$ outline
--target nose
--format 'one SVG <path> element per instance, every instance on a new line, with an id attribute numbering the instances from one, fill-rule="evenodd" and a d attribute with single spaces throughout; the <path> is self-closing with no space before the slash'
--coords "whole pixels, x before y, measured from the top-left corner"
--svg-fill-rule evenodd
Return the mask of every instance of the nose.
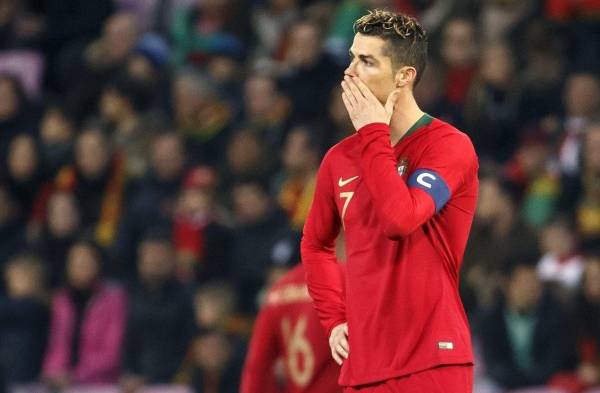
<path id="1" fill-rule="evenodd" d="M 344 71 L 344 75 L 347 76 L 357 76 L 355 66 L 355 61 L 351 61 L 347 68 Z"/>

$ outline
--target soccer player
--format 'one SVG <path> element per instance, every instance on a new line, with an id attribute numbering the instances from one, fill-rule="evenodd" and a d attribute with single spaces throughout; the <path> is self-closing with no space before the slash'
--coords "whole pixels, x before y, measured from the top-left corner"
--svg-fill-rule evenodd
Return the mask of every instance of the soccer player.
<path id="1" fill-rule="evenodd" d="M 450 125 L 423 112 L 414 99 L 413 90 L 425 68 L 427 49 L 427 34 L 413 17 L 375 9 L 354 23 L 355 35 L 350 51 L 352 59 L 342 81 L 342 98 L 356 132 L 330 149 L 320 165 L 312 208 L 304 228 L 302 252 L 309 291 L 328 335 L 332 356 L 342 367 L 339 380 L 345 392 L 467 393 L 472 391 L 473 359 L 468 322 L 458 292 L 459 270 L 476 206 L 478 160 L 472 144 L 466 135 Z M 341 227 L 345 229 L 347 262 L 345 276 L 340 275 L 334 255 L 334 241 Z"/>
<path id="2" fill-rule="evenodd" d="M 305 273 L 302 264 L 298 264 L 276 283 L 267 295 L 266 303 L 260 311 L 253 330 L 254 331 L 242 375 L 241 393 L 270 393 L 279 391 L 274 369 L 278 358 L 282 358 L 284 365 L 284 371 L 286 383 L 284 391 L 288 393 L 340 393 L 341 389 L 337 382 L 340 367 L 331 358 L 328 344 L 306 286 Z M 335 267 L 341 269 L 341 265 Z"/>

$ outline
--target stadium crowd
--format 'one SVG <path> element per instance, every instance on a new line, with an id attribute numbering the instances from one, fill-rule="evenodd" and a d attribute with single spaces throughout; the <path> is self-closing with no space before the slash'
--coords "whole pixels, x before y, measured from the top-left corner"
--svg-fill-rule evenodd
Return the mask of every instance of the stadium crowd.
<path id="1" fill-rule="evenodd" d="M 600 386 L 600 7 L 599 1 L 547 0 L 0 0 L 0 271 L 0 386 L 20 392 L 61 391 L 82 392 L 85 385 L 133 392 L 144 386 L 176 392 L 237 393 L 252 323 L 267 288 L 299 261 L 299 241 L 314 189 L 316 172 L 326 150 L 354 130 L 342 103 L 339 85 L 353 37 L 352 22 L 370 8 L 385 7 L 417 16 L 430 36 L 430 61 L 415 94 L 427 113 L 450 122 L 471 136 L 480 157 L 480 189 L 478 209 L 463 264 L 461 294 L 470 319 L 477 356 L 475 392 L 495 392 L 534 387 L 546 392 L 579 393 Z M 341 238 L 338 257 L 344 258 Z"/>

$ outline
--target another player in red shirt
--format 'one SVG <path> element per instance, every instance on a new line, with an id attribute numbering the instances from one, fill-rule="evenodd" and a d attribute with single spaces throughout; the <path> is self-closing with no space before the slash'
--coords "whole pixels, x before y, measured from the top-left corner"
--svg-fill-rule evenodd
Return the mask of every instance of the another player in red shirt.
<path id="1" fill-rule="evenodd" d="M 266 393 L 279 392 L 274 370 L 276 362 L 279 358 L 283 359 L 286 381 L 286 385 L 283 391 L 287 393 L 340 393 L 341 389 L 337 382 L 340 368 L 331 358 L 328 344 L 306 286 L 305 273 L 303 266 L 299 264 L 286 274 L 268 293 L 266 303 L 260 311 L 254 327 L 249 350 L 242 375 L 241 393 Z"/>
<path id="2" fill-rule="evenodd" d="M 332 148 L 321 162 L 312 208 L 304 229 L 302 256 L 307 275 L 308 288 L 329 338 L 330 348 L 334 359 L 343 364 L 339 381 L 346 391 L 432 393 L 466 393 L 472 391 L 473 361 L 469 326 L 459 295 L 459 270 L 475 210 L 478 187 L 478 160 L 470 139 L 454 127 L 421 111 L 413 97 L 413 88 L 424 71 L 427 54 L 427 35 L 415 19 L 402 14 L 376 10 L 357 20 L 354 26 L 356 34 L 350 52 L 353 59 L 345 72 L 342 98 L 357 132 Z M 334 242 L 342 226 L 345 232 L 347 261 L 345 277 L 339 274 L 334 253 Z"/>

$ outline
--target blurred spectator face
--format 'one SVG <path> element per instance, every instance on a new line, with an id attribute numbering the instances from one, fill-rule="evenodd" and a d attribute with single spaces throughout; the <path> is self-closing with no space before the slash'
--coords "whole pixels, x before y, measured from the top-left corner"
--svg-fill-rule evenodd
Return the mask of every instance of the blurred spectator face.
<path id="1" fill-rule="evenodd" d="M 0 0 L 0 25 L 3 25 L 12 21 L 16 14 L 18 10 L 18 0 Z"/>
<path id="2" fill-rule="evenodd" d="M 272 10 L 279 12 L 296 8 L 297 4 L 297 0 L 269 0 L 269 4 Z"/>
<path id="3" fill-rule="evenodd" d="M 589 172 L 600 174 L 600 122 L 597 122 L 590 125 L 587 129 L 584 141 L 584 166 Z"/>
<path id="4" fill-rule="evenodd" d="M 176 120 L 180 123 L 188 121 L 197 117 L 200 109 L 205 106 L 209 100 L 212 93 L 207 82 L 200 77 L 189 73 L 184 73 L 177 76 L 173 83 L 172 89 L 172 93 L 174 101 L 174 108 Z"/>
<path id="5" fill-rule="evenodd" d="M 245 107 L 250 117 L 265 117 L 270 113 L 277 98 L 277 92 L 274 80 L 265 76 L 253 75 L 246 80 L 244 97 L 245 99 Z"/>
<path id="6" fill-rule="evenodd" d="M 84 290 L 91 289 L 99 276 L 100 270 L 100 257 L 95 249 L 88 244 L 84 243 L 75 243 L 69 250 L 67 258 L 67 280 L 69 285 L 79 290 Z"/>
<path id="7" fill-rule="evenodd" d="M 103 91 L 100 101 L 100 113 L 104 119 L 111 123 L 119 122 L 128 109 L 131 110 L 131 103 L 117 91 L 114 89 L 108 88 Z"/>
<path id="8" fill-rule="evenodd" d="M 578 117 L 589 117 L 600 111 L 600 81 L 594 75 L 582 73 L 571 75 L 567 80 L 565 90 L 564 99 L 568 115 Z"/>
<path id="9" fill-rule="evenodd" d="M 103 134 L 100 130 L 92 129 L 83 132 L 76 141 L 75 160 L 77 165 L 82 174 L 89 179 L 95 179 L 99 177 L 104 173 L 110 162 L 110 155 L 108 142 Z"/>
<path id="10" fill-rule="evenodd" d="M 493 223 L 494 220 L 504 211 L 506 206 L 510 205 L 510 198 L 504 195 L 504 194 L 496 179 L 490 178 L 483 178 L 480 182 L 478 204 L 476 216 L 478 221 L 485 224 Z"/>
<path id="11" fill-rule="evenodd" d="M 129 13 L 117 13 L 112 16 L 106 21 L 102 39 L 104 40 L 110 59 L 117 61 L 124 59 L 129 54 L 136 44 L 138 36 L 138 29 L 137 22 L 134 15 Z"/>
<path id="12" fill-rule="evenodd" d="M 9 120 L 18 114 L 21 105 L 20 98 L 17 92 L 16 80 L 15 81 L 8 77 L 0 77 L 0 121 L 4 121 Z"/>
<path id="13" fill-rule="evenodd" d="M 317 28 L 314 24 L 305 22 L 298 22 L 292 28 L 289 37 L 289 46 L 286 55 L 286 61 L 295 66 L 306 67 L 313 65 L 318 61 L 321 53 L 321 44 L 319 32 Z"/>
<path id="14" fill-rule="evenodd" d="M 264 153 L 263 148 L 258 137 L 251 133 L 246 131 L 240 131 L 232 137 L 227 149 L 227 161 L 230 168 L 234 173 L 252 173 L 252 171 L 260 167 L 264 157 Z"/>
<path id="15" fill-rule="evenodd" d="M 71 193 L 61 192 L 57 192 L 52 195 L 48 202 L 47 217 L 47 223 L 50 233 L 57 238 L 64 238 L 75 234 L 79 228 L 80 220 L 80 214 L 74 197 Z"/>
<path id="16" fill-rule="evenodd" d="M 34 176 L 38 166 L 38 156 L 34 138 L 28 135 L 17 135 L 11 142 L 8 154 L 8 165 L 11 176 L 18 181 L 25 181 L 29 180 Z"/>
<path id="17" fill-rule="evenodd" d="M 565 257 L 570 255 L 575 252 L 576 246 L 576 240 L 573 234 L 574 229 L 569 227 L 566 223 L 559 222 L 555 222 L 544 229 L 542 233 L 542 248 L 544 252 L 548 252 L 558 257 Z"/>
<path id="18" fill-rule="evenodd" d="M 137 80 L 144 81 L 152 81 L 157 75 L 157 71 L 153 64 L 145 57 L 141 55 L 137 54 L 130 57 L 127 64 L 127 69 L 128 75 Z"/>
<path id="19" fill-rule="evenodd" d="M 464 19 L 452 19 L 446 26 L 443 32 L 442 43 L 442 56 L 446 64 L 452 67 L 459 67 L 471 64 L 476 60 L 477 54 L 477 43 L 475 35 L 475 27 L 471 21 Z"/>
<path id="20" fill-rule="evenodd" d="M 481 74 L 484 80 L 489 84 L 496 87 L 507 87 L 513 81 L 514 73 L 514 65 L 512 52 L 508 46 L 502 43 L 494 43 L 483 48 L 481 60 Z"/>
<path id="21" fill-rule="evenodd" d="M 515 155 L 523 170 L 529 177 L 533 177 L 541 173 L 545 170 L 549 154 L 549 149 L 547 145 L 542 142 L 537 143 L 530 143 L 520 146 Z"/>
<path id="22" fill-rule="evenodd" d="M 213 56 L 210 60 L 207 67 L 208 71 L 210 75 L 211 79 L 218 83 L 224 83 L 229 81 L 235 78 L 238 73 L 238 65 L 235 60 L 229 57 L 225 56 Z"/>
<path id="23" fill-rule="evenodd" d="M 288 134 L 283 150 L 283 163 L 286 170 L 293 174 L 302 174 L 315 166 L 317 158 L 316 157 L 316 152 L 310 145 L 310 141 L 309 130 L 299 127 L 294 129 Z"/>
<path id="24" fill-rule="evenodd" d="M 34 296 L 39 293 L 42 288 L 43 282 L 43 269 L 41 264 L 36 260 L 30 257 L 17 257 L 8 263 L 5 272 L 5 278 L 8 295 L 13 298 L 18 298 Z"/>
<path id="25" fill-rule="evenodd" d="M 176 134 L 166 134 L 164 135 L 159 135 L 154 142 L 152 152 L 152 163 L 153 169 L 158 179 L 165 181 L 174 180 L 181 174 L 184 168 L 185 158 L 184 151 L 181 139 Z"/>
<path id="26" fill-rule="evenodd" d="M 139 247 L 139 272 L 141 280 L 148 285 L 160 285 L 172 277 L 174 270 L 174 257 L 171 245 L 167 240 L 148 240 L 142 242 Z"/>
<path id="27" fill-rule="evenodd" d="M 73 120 L 66 116 L 63 111 L 55 107 L 50 107 L 45 113 L 41 121 L 40 131 L 41 139 L 44 144 L 53 144 L 64 143 L 70 141 L 74 132 L 74 125 Z"/>
<path id="28" fill-rule="evenodd" d="M 600 303 L 600 257 L 589 257 L 586 264 L 582 289 L 585 296 L 589 301 L 596 303 Z"/>
<path id="29" fill-rule="evenodd" d="M 248 184 L 240 184 L 235 186 L 233 191 L 234 209 L 235 216 L 239 223 L 245 224 L 258 222 L 265 217 L 268 211 L 270 202 L 268 197 L 265 192 L 259 186 L 248 182 Z"/>
<path id="30" fill-rule="evenodd" d="M 233 290 L 225 284 L 219 283 L 211 283 L 203 286 L 198 290 L 194 298 L 195 317 L 197 326 L 210 329 L 220 326 L 234 311 L 234 303 L 235 303 Z"/>
<path id="31" fill-rule="evenodd" d="M 196 366 L 203 370 L 210 375 L 220 375 L 224 370 L 228 363 L 231 356 L 232 349 L 229 340 L 222 333 L 216 332 L 209 332 L 195 339 L 193 347 L 194 358 Z"/>
<path id="32" fill-rule="evenodd" d="M 178 211 L 183 214 L 189 216 L 198 217 L 200 216 L 205 217 L 210 213 L 213 206 L 213 194 L 209 190 L 201 188 L 189 188 L 183 190 L 178 201 Z"/>
<path id="33" fill-rule="evenodd" d="M 524 313 L 532 311 L 537 305 L 541 297 L 542 287 L 536 271 L 535 267 L 531 266 L 520 266 L 515 268 L 509 279 L 506 294 L 508 308 L 511 310 Z"/>

